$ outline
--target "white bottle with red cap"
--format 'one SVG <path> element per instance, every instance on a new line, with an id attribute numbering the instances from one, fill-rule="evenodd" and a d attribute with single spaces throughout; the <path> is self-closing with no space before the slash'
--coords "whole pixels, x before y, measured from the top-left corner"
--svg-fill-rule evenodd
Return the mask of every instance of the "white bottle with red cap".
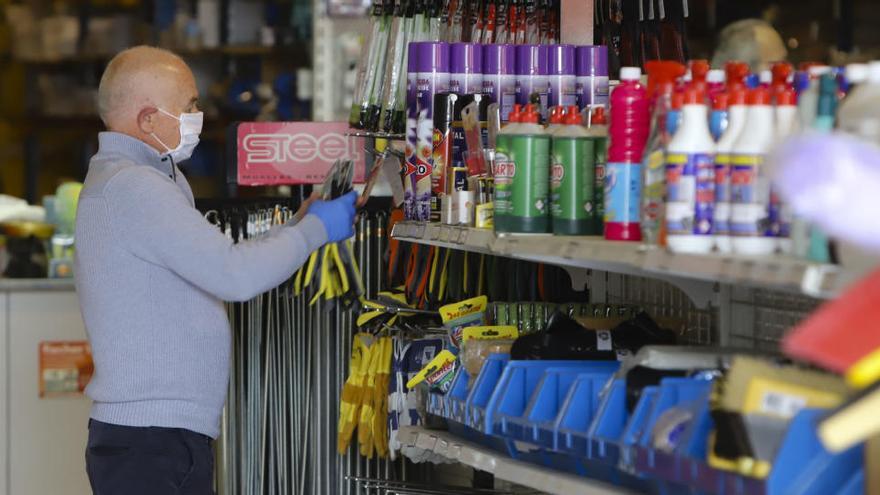
<path id="1" fill-rule="evenodd" d="M 770 179 L 765 168 L 766 155 L 775 142 L 774 111 L 770 103 L 770 92 L 765 88 L 760 87 L 750 91 L 748 97 L 748 107 L 745 125 L 733 148 L 731 155 L 731 198 L 732 202 L 730 226 L 733 249 L 735 253 L 747 255 L 770 255 L 776 251 L 778 233 L 773 230 L 778 227 L 779 205 L 772 200 Z"/>
<path id="2" fill-rule="evenodd" d="M 801 218 L 793 216 L 793 213 L 787 205 L 783 203 L 781 207 L 779 222 L 780 223 L 778 243 L 779 249 L 782 253 L 798 255 L 805 258 L 810 244 L 808 224 Z M 775 95 L 776 99 L 775 116 L 776 120 L 775 127 L 776 145 L 782 142 L 801 131 L 797 104 L 797 94 L 792 87 L 787 87 Z"/>
<path id="3" fill-rule="evenodd" d="M 667 147 L 666 160 L 666 210 L 665 219 L 667 234 L 667 244 L 672 251 L 688 253 L 708 253 L 712 251 L 714 240 L 712 234 L 715 183 L 714 176 L 714 154 L 717 147 L 708 127 L 708 111 L 705 92 L 698 84 L 692 84 L 685 89 L 681 125 Z"/>
<path id="4" fill-rule="evenodd" d="M 731 183 L 730 179 L 731 171 L 731 153 L 745 125 L 747 110 L 746 100 L 747 94 L 744 87 L 731 87 L 727 93 L 728 101 L 728 127 L 718 140 L 715 158 L 715 203 L 713 228 L 716 248 L 723 253 L 732 253 L 732 245 L 730 235 L 731 195 Z"/>

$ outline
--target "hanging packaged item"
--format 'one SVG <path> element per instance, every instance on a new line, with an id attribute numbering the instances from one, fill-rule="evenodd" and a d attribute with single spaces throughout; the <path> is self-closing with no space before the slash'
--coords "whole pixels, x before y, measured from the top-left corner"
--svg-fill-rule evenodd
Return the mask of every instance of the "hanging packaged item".
<path id="1" fill-rule="evenodd" d="M 448 329 L 451 346 L 455 349 L 459 349 L 461 345 L 463 334 L 465 328 L 484 324 L 485 314 L 488 303 L 487 296 L 480 296 L 455 303 L 446 305 L 440 308 L 440 312 L 444 327 Z"/>
<path id="2" fill-rule="evenodd" d="M 378 129 L 388 133 L 401 134 L 405 132 L 406 100 L 406 71 L 408 64 L 408 43 L 413 40 L 414 28 L 415 0 L 400 0 L 396 7 L 392 30 L 394 38 L 388 58 L 383 86 L 382 109 Z"/>
<path id="3" fill-rule="evenodd" d="M 415 140 L 414 164 L 412 168 L 408 168 L 407 173 L 411 176 L 414 187 L 415 196 L 414 220 L 429 221 L 431 212 L 431 185 L 432 175 L 434 94 L 448 91 L 449 77 L 449 53 L 448 44 L 440 42 L 419 42 L 417 46 L 417 63 L 416 100 L 417 108 Z"/>
<path id="4" fill-rule="evenodd" d="M 411 379 L 406 383 L 407 389 L 412 389 L 424 382 L 430 391 L 438 393 L 445 394 L 449 390 L 452 381 L 458 368 L 458 359 L 452 352 L 444 349 L 438 354 L 420 371 Z"/>
<path id="5" fill-rule="evenodd" d="M 349 123 L 352 127 L 365 129 L 370 127 L 370 122 L 378 124 L 378 114 L 374 120 L 370 118 L 371 112 L 379 112 L 387 53 L 394 10 L 394 5 L 393 1 L 376 0 L 373 5 L 371 36 L 366 45 L 367 58 L 363 59 L 362 74 L 360 69 L 355 89 L 355 95 L 349 117 Z"/>

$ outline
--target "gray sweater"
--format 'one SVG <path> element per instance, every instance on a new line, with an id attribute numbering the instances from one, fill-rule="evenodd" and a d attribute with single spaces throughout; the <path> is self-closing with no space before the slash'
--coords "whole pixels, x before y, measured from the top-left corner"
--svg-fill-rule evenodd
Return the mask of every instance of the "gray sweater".
<path id="1" fill-rule="evenodd" d="M 216 438 L 227 389 L 231 342 L 230 327 L 223 301 L 244 301 L 284 282 L 328 237 L 319 218 L 307 214 L 297 225 L 279 227 L 260 240 L 234 244 L 194 208 L 192 192 L 184 176 L 174 168 L 172 162 L 141 141 L 119 133 L 107 132 L 99 134 L 99 152 L 92 158 L 79 203 L 76 226 L 76 285 L 86 329 L 92 346 L 95 371 L 86 393 L 94 401 L 90 417 L 110 424 L 184 428 Z"/>

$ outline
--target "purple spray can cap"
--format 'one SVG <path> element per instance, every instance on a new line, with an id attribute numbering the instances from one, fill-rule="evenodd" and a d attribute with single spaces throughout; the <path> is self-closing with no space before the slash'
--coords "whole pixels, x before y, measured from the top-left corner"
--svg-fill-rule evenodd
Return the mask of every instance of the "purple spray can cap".
<path id="1" fill-rule="evenodd" d="M 575 75 L 575 47 L 572 45 L 548 45 L 549 57 L 549 74 L 554 75 Z"/>
<path id="2" fill-rule="evenodd" d="M 462 73 L 466 74 L 473 73 L 482 73 L 482 46 L 475 43 L 464 43 L 458 42 L 449 45 L 450 73 Z"/>
<path id="3" fill-rule="evenodd" d="M 546 45 L 535 45 L 527 44 L 516 46 L 517 74 L 522 75 L 545 75 L 549 72 L 547 71 L 548 59 L 548 51 Z"/>
<path id="4" fill-rule="evenodd" d="M 608 77 L 608 55 L 607 46 L 603 45 L 594 45 L 592 46 L 579 46 L 576 50 L 576 72 L 578 76 L 593 76 Z"/>
<path id="5" fill-rule="evenodd" d="M 417 51 L 416 55 L 417 60 L 416 65 L 417 72 L 449 72 L 449 43 L 441 42 L 426 41 L 417 43 Z"/>
<path id="6" fill-rule="evenodd" d="M 483 46 L 483 74 L 507 74 L 511 75 L 516 73 L 516 46 L 512 44 L 488 44 Z"/>

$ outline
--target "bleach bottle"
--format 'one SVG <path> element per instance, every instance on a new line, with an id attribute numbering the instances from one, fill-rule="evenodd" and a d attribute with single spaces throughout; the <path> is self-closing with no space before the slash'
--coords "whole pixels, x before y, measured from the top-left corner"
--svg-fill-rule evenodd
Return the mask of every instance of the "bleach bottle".
<path id="1" fill-rule="evenodd" d="M 608 136 L 607 119 L 604 106 L 598 106 L 592 109 L 590 120 L 590 126 L 588 130 L 589 138 L 593 142 L 595 179 L 593 191 L 593 204 L 596 209 L 593 232 L 597 235 L 603 235 L 604 231 L 604 193 L 605 173 L 607 162 L 607 146 Z"/>
<path id="2" fill-rule="evenodd" d="M 715 158 L 715 202 L 713 228 L 716 248 L 723 253 L 732 253 L 729 224 L 731 207 L 731 196 L 730 192 L 731 184 L 731 154 L 745 124 L 747 111 L 745 90 L 740 87 L 735 87 L 726 93 L 728 105 L 728 127 L 718 140 Z"/>
<path id="3" fill-rule="evenodd" d="M 777 233 L 773 227 L 778 224 L 778 219 L 772 218 L 771 211 L 777 210 L 777 206 L 771 204 L 770 182 L 764 163 L 768 151 L 774 143 L 774 112 L 770 102 L 769 90 L 762 88 L 755 88 L 748 93 L 748 107 L 745 125 L 733 148 L 731 156 L 732 167 L 731 174 L 731 212 L 730 227 L 734 252 L 746 255 L 770 255 L 777 249 Z"/>
<path id="4" fill-rule="evenodd" d="M 802 219 L 794 216 L 786 204 L 781 204 L 780 221 L 779 249 L 782 253 L 793 254 L 806 258 L 809 245 L 809 231 L 808 224 Z M 776 119 L 775 126 L 775 136 L 777 144 L 798 133 L 800 128 L 797 104 L 797 94 L 793 88 L 788 87 L 777 91 L 773 95 L 776 101 L 775 114 Z"/>
<path id="5" fill-rule="evenodd" d="M 712 111 L 709 120 L 710 131 L 715 141 L 719 140 L 729 124 L 728 96 L 725 92 L 720 92 L 711 97 Z"/>
<path id="6" fill-rule="evenodd" d="M 506 231 L 507 225 L 507 219 L 510 209 L 510 200 L 511 190 L 507 176 L 507 170 L 508 162 L 505 155 L 502 160 L 499 160 L 497 154 L 498 145 L 506 142 L 510 135 L 518 132 L 522 111 L 520 104 L 514 104 L 511 110 L 507 116 L 507 124 L 502 126 L 496 137 L 496 155 L 493 167 L 493 209 L 494 207 L 493 225 L 496 231 Z M 499 180 L 501 184 L 499 188 Z"/>
<path id="7" fill-rule="evenodd" d="M 650 120 L 646 90 L 640 83 L 641 69 L 636 67 L 623 67 L 620 72 L 620 83 L 611 94 L 611 123 L 609 131 L 610 144 L 605 182 L 605 238 L 609 240 L 634 241 L 642 241 L 639 220 L 641 193 L 641 162 L 648 137 Z"/>
<path id="8" fill-rule="evenodd" d="M 666 156 L 666 218 L 667 244 L 672 251 L 677 252 L 702 254 L 711 252 L 714 244 L 712 233 L 715 182 L 714 175 L 714 155 L 716 146 L 708 126 L 708 115 L 704 85 L 692 83 L 684 92 L 684 102 L 681 126 L 668 145 Z"/>

